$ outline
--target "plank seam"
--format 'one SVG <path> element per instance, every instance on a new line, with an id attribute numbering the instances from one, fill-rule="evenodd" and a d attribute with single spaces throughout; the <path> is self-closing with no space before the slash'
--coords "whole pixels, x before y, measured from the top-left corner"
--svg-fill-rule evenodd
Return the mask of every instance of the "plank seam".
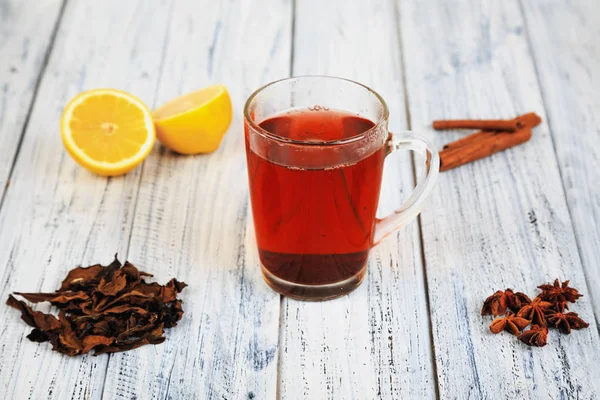
<path id="1" fill-rule="evenodd" d="M 291 0 L 291 17 L 292 21 L 291 26 L 291 42 L 290 57 L 289 76 L 292 77 L 294 76 L 294 68 L 295 46 L 296 20 L 296 14 L 297 0 Z"/>
<path id="2" fill-rule="evenodd" d="M 439 383 L 435 352 L 431 308 L 430 304 L 427 271 L 426 265 L 427 265 L 424 247 L 424 239 L 421 216 L 419 215 L 417 219 L 418 234 L 424 285 L 426 307 L 428 311 L 428 322 L 429 340 L 431 348 L 431 361 L 436 399 L 440 399 Z M 405 110 L 405 116 L 408 130 L 412 130 L 412 122 L 409 104 L 409 95 L 407 85 L 405 62 L 405 53 L 403 45 L 403 41 L 402 30 L 400 26 L 401 16 L 399 1 L 394 1 L 394 7 L 399 48 L 400 52 L 399 56 L 400 60 L 402 86 L 403 90 Z M 417 186 L 417 170 L 415 157 L 413 152 L 411 159 L 413 174 L 413 185 Z"/>
<path id="3" fill-rule="evenodd" d="M 41 66 L 34 87 L 32 96 L 19 137 L 15 151 L 14 157 L 7 176 L 6 182 L 0 194 L 0 209 L 1 211 L 11 179 L 15 169 L 25 135 L 37 97 L 41 83 L 46 71 L 56 38 L 64 13 L 68 0 L 63 0 L 57 16 L 56 21 L 52 30 L 47 48 L 44 54 Z"/>
<path id="4" fill-rule="evenodd" d="M 281 399 L 280 384 L 281 380 L 280 373 L 282 362 L 284 352 L 282 347 L 281 347 L 283 335 L 283 331 L 282 327 L 284 326 L 283 322 L 284 316 L 284 307 L 285 309 L 284 301 L 284 297 L 282 294 L 280 297 L 280 313 L 279 318 L 278 341 L 278 356 L 277 369 L 276 380 L 277 378 L 276 385 L 276 399 Z"/>
<path id="5" fill-rule="evenodd" d="M 132 213 L 131 223 L 129 236 L 125 250 L 125 255 L 124 259 L 127 260 L 133 234 L 136 216 L 137 208 L 139 201 L 139 195 L 142 183 L 142 180 L 145 162 L 143 162 L 139 170 L 139 176 L 137 182 L 137 188 Z M 166 55 L 169 39 L 169 31 L 167 28 L 165 35 L 165 39 L 161 51 L 161 61 L 156 84 L 153 96 L 153 108 L 156 108 L 156 100 L 164 69 Z M 101 391 L 101 399 L 105 398 L 106 381 L 108 377 L 108 371 L 112 356 L 109 354 L 104 373 L 104 378 Z M 173 8 L 173 2 L 171 2 L 167 19 L 167 25 L 171 23 Z"/>
<path id="6" fill-rule="evenodd" d="M 557 149 L 553 132 L 554 132 L 550 118 L 548 118 L 548 108 L 545 94 L 540 80 L 540 76 L 537 61 L 533 49 L 533 45 L 529 29 L 527 15 L 525 8 L 523 5 L 523 0 L 518 0 L 518 4 L 520 9 L 523 20 L 523 25 L 526 35 L 527 44 L 536 76 L 536 80 L 542 101 L 550 135 L 553 150 L 561 182 L 561 188 L 562 188 L 571 228 L 571 232 L 575 240 L 578 255 L 585 279 L 585 283 L 587 292 L 591 293 L 587 271 L 582 254 L 581 244 L 576 232 L 570 204 L 568 200 L 567 191 L 565 187 L 565 178 L 559 162 Z M 589 302 L 594 315 L 596 325 L 600 334 L 600 321 L 596 317 L 599 311 L 594 309 L 594 302 Z"/>

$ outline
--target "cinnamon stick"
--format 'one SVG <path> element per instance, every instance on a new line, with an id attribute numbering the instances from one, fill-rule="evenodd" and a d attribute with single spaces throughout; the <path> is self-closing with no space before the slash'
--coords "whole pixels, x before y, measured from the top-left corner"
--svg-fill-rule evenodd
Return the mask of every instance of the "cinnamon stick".
<path id="1" fill-rule="evenodd" d="M 528 127 L 532 128 L 540 124 L 542 120 L 536 113 L 532 112 L 530 113 L 524 114 L 516 118 L 516 119 L 520 125 L 520 127 Z"/>
<path id="2" fill-rule="evenodd" d="M 525 142 L 531 138 L 531 128 L 526 127 L 514 132 L 504 132 L 484 131 L 474 134 L 472 140 L 468 145 L 457 148 L 452 148 L 444 150 L 440 153 L 440 171 L 445 171 L 473 161 L 481 159 L 498 152 Z"/>
<path id="3" fill-rule="evenodd" d="M 456 141 L 446 144 L 443 148 L 443 150 L 459 148 L 471 144 L 480 140 L 484 137 L 478 134 L 484 132 L 480 132 L 475 134 L 470 135 Z M 541 118 L 537 114 L 533 113 L 528 113 L 515 118 L 515 119 L 521 127 L 526 127 L 528 126 L 532 128 L 536 126 L 541 122 Z"/>
<path id="4" fill-rule="evenodd" d="M 478 129 L 492 131 L 505 131 L 514 132 L 519 128 L 519 122 L 515 119 L 513 120 L 437 120 L 433 122 L 433 128 L 436 130 L 465 129 Z"/>
<path id="5" fill-rule="evenodd" d="M 539 117 L 533 113 L 528 113 L 509 120 L 473 120 L 469 119 L 457 120 L 437 120 L 433 122 L 433 128 L 437 130 L 462 129 L 479 129 L 489 131 L 502 131 L 513 132 L 527 125 L 527 119 L 534 116 L 539 119 Z"/>
<path id="6" fill-rule="evenodd" d="M 476 160 L 486 157 L 490 155 L 525 142 L 531 138 L 532 133 L 531 129 L 536 126 L 541 122 L 541 118 L 534 113 L 529 113 L 516 118 L 520 125 L 518 129 L 513 132 L 507 131 L 491 131 L 487 130 L 481 131 L 446 145 L 440 153 L 440 171 L 445 171 Z"/>

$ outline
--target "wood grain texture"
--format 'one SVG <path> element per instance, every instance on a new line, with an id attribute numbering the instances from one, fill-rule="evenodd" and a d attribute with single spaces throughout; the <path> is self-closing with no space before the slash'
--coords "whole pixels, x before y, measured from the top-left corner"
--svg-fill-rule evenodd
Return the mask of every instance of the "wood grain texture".
<path id="1" fill-rule="evenodd" d="M 45 66 L 46 57 L 51 46 L 58 22 L 63 0 L 45 0 L 37 2 L 36 6 L 32 7 L 25 2 L 17 0 L 0 0 L 0 187 L 0 205 L 2 200 L 8 180 L 18 149 L 24 127 L 27 121 L 41 72 Z"/>
<path id="2" fill-rule="evenodd" d="M 153 99 L 162 59 L 160 51 L 165 35 L 167 9 L 165 2 L 127 1 L 112 0 L 99 2 L 72 1 L 67 4 L 48 64 L 41 82 L 21 149 L 0 215 L 0 249 L 1 299 L 6 299 L 9 291 L 50 291 L 56 289 L 68 270 L 80 263 L 110 262 L 115 251 L 126 255 L 140 174 L 138 170 L 123 177 L 108 179 L 92 175 L 77 165 L 64 150 L 59 131 L 60 116 L 67 101 L 82 90 L 97 87 L 116 87 L 135 94 L 147 101 Z M 20 320 L 17 312 L 4 306 L 4 300 L 0 309 L 0 397 L 6 399 L 78 399 L 99 398 L 102 392 L 108 356 L 70 358 L 52 351 L 50 345 L 33 343 L 24 338 L 30 329 Z M 28 4 L 27 9 L 36 16 L 39 10 Z M 48 305 L 40 305 L 37 309 L 48 310 Z"/>
<path id="3" fill-rule="evenodd" d="M 527 143 L 494 156 L 443 174 L 429 207 L 421 216 L 440 398 L 597 398 L 599 391 L 597 366 L 600 361 L 598 329 L 594 322 L 591 304 L 566 202 L 548 125 L 544 123 L 535 129 L 532 139 Z M 429 138 L 441 148 L 442 144 L 460 137 L 458 133 L 437 133 L 429 128 L 432 120 L 454 118 L 507 118 L 530 110 L 545 116 L 543 102 L 527 40 L 521 8 L 516 1 L 488 2 L 473 1 L 437 2 L 425 8 L 418 0 L 399 1 L 410 113 L 413 128 L 427 129 Z M 592 322 L 590 328 L 567 336 L 551 331 L 548 345 L 543 349 L 529 348 L 507 334 L 493 336 L 488 329 L 491 319 L 479 316 L 482 301 L 495 290 L 510 287 L 534 294 L 536 285 L 555 278 L 570 279 L 573 285 L 582 289 L 585 297 L 571 308 Z"/>
<path id="4" fill-rule="evenodd" d="M 600 2 L 593 0 L 585 0 L 570 3 L 547 1 L 523 1 L 525 20 L 551 132 L 581 258 L 593 302 L 596 320 L 600 321 L 600 261 L 600 169 L 600 90 Z"/>
<path id="5" fill-rule="evenodd" d="M 593 0 L 571 2 L 515 0 L 500 2 L 407 0 L 366 2 L 301 0 L 296 2 L 295 35 L 292 39 L 293 0 L 258 1 L 67 1 L 55 39 L 52 35 L 61 12 L 61 0 L 38 0 L 35 5 L 15 0 L 0 0 L 0 199 L 0 257 L 0 298 L 12 291 L 54 290 L 69 269 L 80 263 L 109 262 L 117 251 L 164 282 L 174 275 L 191 285 L 183 293 L 185 316 L 163 344 L 112 356 L 68 358 L 24 338 L 28 331 L 14 310 L 0 306 L 0 398 L 104 399 L 273 399 L 454 398 L 598 398 L 599 338 L 592 307 L 600 320 L 599 205 L 598 87 L 600 6 Z M 241 112 L 244 100 L 257 86 L 288 75 L 292 66 L 294 74 L 330 74 L 358 80 L 381 92 L 391 108 L 390 129 L 422 131 L 439 146 L 462 136 L 458 133 L 436 133 L 428 127 L 435 118 L 509 118 L 526 111 L 537 111 L 545 120 L 529 143 L 442 175 L 436 193 L 422 215 L 424 261 L 416 222 L 373 249 L 367 279 L 357 291 L 340 299 L 319 304 L 282 300 L 262 282 L 248 203 Z M 143 167 L 121 178 L 101 179 L 79 168 L 63 150 L 58 125 L 64 104 L 83 89 L 113 86 L 133 93 L 152 106 L 214 82 L 229 86 L 235 107 L 234 122 L 219 151 L 206 156 L 180 157 L 157 146 Z M 507 286 L 534 294 L 535 285 L 558 277 L 571 280 L 586 296 L 571 308 L 593 324 L 589 329 L 564 336 L 552 331 L 545 349 L 528 348 L 506 334 L 490 335 L 489 320 L 478 315 L 484 297 Z M 413 188 L 413 175 L 410 160 L 394 155 L 387 159 L 380 209 L 382 215 L 396 208 Z M 404 60 L 408 97 L 404 100 L 401 55 Z M 10 186 L 6 185 L 19 146 Z M 429 288 L 429 308 L 427 302 L 424 264 Z M 435 349 L 430 343 L 429 312 Z M 44 57 L 53 42 L 47 65 Z"/>
<path id="6" fill-rule="evenodd" d="M 169 13 L 169 27 L 163 57 L 165 61 L 158 89 L 156 105 L 182 94 L 216 83 L 225 84 L 230 90 L 234 108 L 234 120 L 221 146 L 215 153 L 195 156 L 179 156 L 158 147 L 144 165 L 134 222 L 129 259 L 164 281 L 174 276 L 189 284 L 182 294 L 185 313 L 178 327 L 167 332 L 167 341 L 163 344 L 113 356 L 109 364 L 104 394 L 105 399 L 133 398 L 183 399 L 273 399 L 276 395 L 278 336 L 280 296 L 268 288 L 261 278 L 253 230 L 250 224 L 242 111 L 245 99 L 260 85 L 288 75 L 291 46 L 291 1 L 277 1 L 263 7 L 254 0 L 204 2 L 190 1 L 172 1 Z"/>
<path id="7" fill-rule="evenodd" d="M 418 226 L 416 221 L 383 242 L 372 251 L 367 276 L 360 288 L 344 297 L 326 302 L 301 302 L 284 298 L 282 312 L 279 393 L 281 399 L 357 399 L 386 398 L 431 398 L 435 396 L 435 388 Z M 384 96 L 391 110 L 390 129 L 398 131 L 406 129 L 401 68 L 395 10 L 392 2 L 330 1 L 297 1 L 295 26 L 293 75 L 328 74 L 352 79 L 368 85 Z M 384 215 L 400 205 L 413 189 L 412 165 L 408 154 L 394 155 L 387 158 L 379 212 Z"/>

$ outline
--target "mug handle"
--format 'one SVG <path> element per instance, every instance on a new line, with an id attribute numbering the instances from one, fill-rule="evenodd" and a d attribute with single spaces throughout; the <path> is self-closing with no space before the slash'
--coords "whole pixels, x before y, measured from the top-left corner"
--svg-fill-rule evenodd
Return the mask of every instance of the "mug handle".
<path id="1" fill-rule="evenodd" d="M 398 150 L 410 150 L 426 156 L 425 169 L 409 199 L 398 209 L 392 214 L 380 219 L 376 219 L 375 228 L 372 247 L 378 244 L 385 238 L 408 223 L 420 213 L 427 199 L 430 195 L 437 179 L 439 172 L 440 162 L 438 152 L 423 138 L 416 136 L 402 136 L 395 134 L 390 134 L 387 143 L 389 150 L 388 155 L 392 152 Z"/>

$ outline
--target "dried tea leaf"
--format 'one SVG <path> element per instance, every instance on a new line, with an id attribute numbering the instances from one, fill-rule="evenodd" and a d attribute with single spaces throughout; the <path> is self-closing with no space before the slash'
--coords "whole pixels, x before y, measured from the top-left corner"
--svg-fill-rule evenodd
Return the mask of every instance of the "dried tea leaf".
<path id="1" fill-rule="evenodd" d="M 46 301 L 50 302 L 55 305 L 66 304 L 72 301 L 84 301 L 89 300 L 89 296 L 85 292 L 81 291 L 72 292 L 70 291 L 64 291 L 66 292 L 42 293 L 27 293 L 15 292 L 15 294 L 23 297 L 29 301 L 33 303 L 46 302 Z"/>
<path id="2" fill-rule="evenodd" d="M 176 326 L 178 321 L 183 317 L 182 300 L 177 300 L 173 302 L 168 304 L 167 304 L 162 307 L 163 320 L 166 328 L 170 328 Z"/>
<path id="3" fill-rule="evenodd" d="M 130 288 L 131 291 L 139 292 L 148 297 L 158 297 L 163 286 L 157 283 L 147 283 L 143 280 Z"/>
<path id="4" fill-rule="evenodd" d="M 109 337 L 98 335 L 88 335 L 83 340 L 83 346 L 82 355 L 87 353 L 94 348 L 98 346 L 109 346 L 113 343 L 114 339 Z"/>
<path id="5" fill-rule="evenodd" d="M 167 338 L 163 337 L 143 337 L 138 339 L 130 341 L 126 343 L 121 344 L 112 346 L 101 346 L 96 349 L 94 355 L 95 356 L 108 353 L 112 353 L 126 351 L 130 350 L 149 344 L 159 344 L 163 342 Z"/>
<path id="6" fill-rule="evenodd" d="M 117 342 L 121 342 L 125 341 L 129 338 L 143 336 L 143 334 L 153 331 L 156 327 L 155 321 L 148 322 L 144 324 L 139 321 L 134 322 L 136 323 L 130 323 L 129 326 L 130 328 L 126 330 L 117 336 Z"/>
<path id="7" fill-rule="evenodd" d="M 181 293 L 184 288 L 188 286 L 186 283 L 178 281 L 177 279 L 173 278 L 167 283 L 167 286 L 173 286 L 175 289 L 177 293 Z"/>
<path id="8" fill-rule="evenodd" d="M 52 315 L 43 313 L 38 311 L 34 311 L 24 302 L 17 299 L 10 294 L 6 304 L 20 311 L 21 313 L 21 319 L 29 325 L 36 328 L 46 331 L 56 330 L 61 328 L 60 322 Z"/>
<path id="9" fill-rule="evenodd" d="M 34 311 L 25 303 L 10 295 L 7 304 L 21 311 L 21 318 L 34 328 L 28 336 L 30 340 L 37 342 L 50 341 L 54 350 L 71 356 L 88 353 L 93 349 L 95 355 L 129 350 L 148 344 L 156 344 L 164 342 L 163 330 L 176 325 L 183 315 L 182 303 L 176 296 L 188 285 L 173 278 L 163 286 L 157 283 L 146 283 L 143 278 L 153 275 L 138 270 L 133 264 L 126 262 L 123 266 L 115 256 L 114 262 L 105 267 L 94 265 L 86 268 L 78 267 L 68 273 L 59 291 L 52 293 L 18 293 L 31 302 L 48 301 L 60 309 L 58 319 L 52 315 Z"/>
<path id="10" fill-rule="evenodd" d="M 181 292 L 187 285 L 186 283 L 180 282 L 173 278 L 166 285 L 162 287 L 159 293 L 159 298 L 165 303 L 167 303 L 176 300 L 177 294 Z"/>
<path id="11" fill-rule="evenodd" d="M 139 271 L 135 266 L 127 261 L 126 261 L 122 268 L 123 272 L 126 274 L 129 283 L 134 284 L 140 282 L 142 276 L 152 277 L 153 275 L 149 273 L 143 271 Z"/>
<path id="12" fill-rule="evenodd" d="M 89 331 L 92 329 L 93 325 L 93 320 L 89 319 L 81 318 L 77 318 L 73 320 L 72 321 L 72 326 L 76 333 L 78 337 L 83 337 L 89 334 Z"/>
<path id="13" fill-rule="evenodd" d="M 107 307 L 108 303 L 111 302 L 112 297 L 104 295 L 98 292 L 94 292 L 92 296 L 92 301 L 89 307 L 82 308 L 82 312 L 83 311 L 87 313 L 93 312 L 98 312 L 103 309 Z"/>
<path id="14" fill-rule="evenodd" d="M 161 285 L 157 283 L 147 283 L 143 281 L 132 287 L 131 290 L 143 293 L 146 297 L 154 297 L 158 298 L 161 302 L 166 303 L 173 301 L 176 299 L 178 293 L 179 293 L 188 285 L 175 279 L 171 279 L 165 286 Z"/>
<path id="15" fill-rule="evenodd" d="M 25 336 L 31 341 L 41 343 L 49 340 L 49 335 L 45 332 L 37 328 L 34 328 L 29 335 Z"/>
<path id="16" fill-rule="evenodd" d="M 60 291 L 69 290 L 69 289 L 74 290 L 92 285 L 97 285 L 100 281 L 100 275 L 105 267 L 101 266 L 99 263 L 88 267 L 78 267 L 70 271 L 67 276 L 63 281 L 60 288 Z"/>
<path id="17" fill-rule="evenodd" d="M 127 283 L 126 274 L 121 270 L 116 270 L 110 277 L 104 276 L 101 280 L 96 290 L 100 293 L 106 296 L 115 296 L 124 289 Z"/>
<path id="18" fill-rule="evenodd" d="M 156 329 L 151 332 L 152 335 L 156 337 L 158 336 L 162 336 L 163 332 L 163 324 L 159 324 L 156 328 Z"/>
<path id="19" fill-rule="evenodd" d="M 53 304 L 58 307 L 62 310 L 66 312 L 69 312 L 78 315 L 83 314 L 82 310 L 87 309 L 91 309 L 92 305 L 92 300 L 91 299 L 81 302 L 70 302 L 63 305 L 57 304 Z"/>
<path id="20" fill-rule="evenodd" d="M 79 354 L 83 348 L 81 341 L 77 338 L 69 320 L 64 312 L 60 310 L 59 315 L 59 320 L 61 325 L 61 329 L 57 335 L 51 335 L 50 340 L 53 345 L 53 349 L 67 355 L 72 356 Z"/>
<path id="21" fill-rule="evenodd" d="M 120 352 L 131 350 L 142 346 L 151 343 L 146 339 L 141 339 L 136 343 L 126 345 L 104 346 L 99 346 L 95 349 L 94 356 L 105 354 Z"/>
<path id="22" fill-rule="evenodd" d="M 116 271 L 120 269 L 122 265 L 120 261 L 118 260 L 117 255 L 118 254 L 115 254 L 113 262 L 104 268 L 102 277 L 108 277 L 108 279 L 110 279 Z"/>
<path id="23" fill-rule="evenodd" d="M 104 319 L 94 323 L 91 328 L 91 332 L 95 335 L 99 335 L 108 336 L 108 335 L 110 331 L 110 324 L 108 319 Z"/>
<path id="24" fill-rule="evenodd" d="M 149 294 L 145 294 L 141 292 L 131 289 L 131 292 L 126 292 L 122 294 L 115 298 L 106 298 L 94 308 L 95 311 L 100 312 L 107 308 L 118 304 L 123 303 L 134 305 L 142 305 L 148 302 L 153 296 Z"/>
<path id="25" fill-rule="evenodd" d="M 148 311 L 142 308 L 138 307 L 132 307 L 131 305 L 125 304 L 126 305 L 121 305 L 110 308 L 107 309 L 102 312 L 105 314 L 119 314 L 129 312 L 137 313 L 143 315 L 147 313 L 148 313 Z"/>

